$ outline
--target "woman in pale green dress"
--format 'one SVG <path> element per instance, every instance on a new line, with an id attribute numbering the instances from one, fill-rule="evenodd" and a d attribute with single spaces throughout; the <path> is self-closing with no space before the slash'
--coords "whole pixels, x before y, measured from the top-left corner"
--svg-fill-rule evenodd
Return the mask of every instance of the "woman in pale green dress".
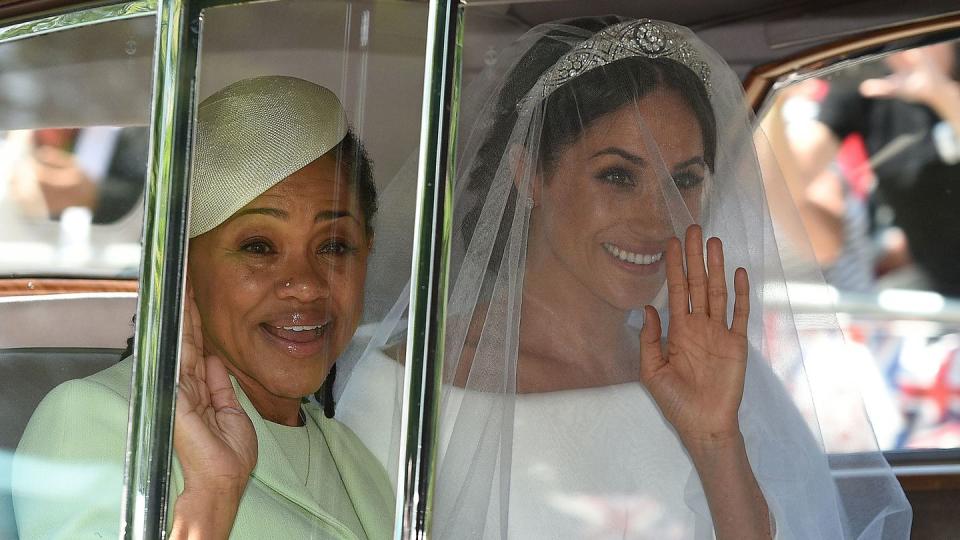
<path id="1" fill-rule="evenodd" d="M 316 84 L 289 77 L 262 77 L 235 82 L 202 102 L 199 108 L 191 204 L 190 244 L 174 437 L 175 449 L 167 527 L 170 538 L 386 538 L 392 526 L 393 494 L 384 471 L 353 433 L 314 403 L 303 399 L 322 388 L 335 361 L 351 340 L 361 317 L 367 258 L 372 245 L 376 195 L 369 161 L 359 141 L 348 131 L 342 106 L 334 93 Z M 22 538 L 116 538 L 120 524 L 120 499 L 127 424 L 132 357 L 86 379 L 67 382 L 50 393 L 34 413 L 15 457 L 13 484 L 18 527 Z"/>

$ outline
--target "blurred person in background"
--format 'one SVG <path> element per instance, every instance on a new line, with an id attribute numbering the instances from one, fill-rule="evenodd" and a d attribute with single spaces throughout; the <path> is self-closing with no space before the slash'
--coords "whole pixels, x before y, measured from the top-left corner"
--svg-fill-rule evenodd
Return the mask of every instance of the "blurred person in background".
<path id="1" fill-rule="evenodd" d="M 21 211 L 29 217 L 58 220 L 66 208 L 81 207 L 90 209 L 94 223 L 109 223 L 115 221 L 130 211 L 141 197 L 146 171 L 148 132 L 144 126 L 123 128 L 104 126 L 81 128 L 49 128 L 12 132 L 7 139 L 10 173 L 11 195 Z"/>
<path id="2" fill-rule="evenodd" d="M 843 141 L 854 133 L 862 136 L 869 157 L 868 164 L 877 179 L 872 203 L 892 210 L 892 223 L 903 233 L 900 237 L 894 228 L 881 243 L 887 258 L 881 260 L 880 271 L 900 269 L 886 281 L 888 285 L 912 288 L 928 288 L 945 295 L 960 296 L 960 270 L 956 262 L 960 256 L 960 221 L 955 216 L 960 203 L 960 192 L 953 188 L 960 174 L 960 56 L 955 43 L 944 43 L 894 53 L 884 59 L 889 75 L 860 81 L 832 83 L 821 103 L 816 118 L 803 130 L 791 130 L 788 143 L 799 175 L 806 179 L 816 179 L 837 156 Z M 903 266 L 912 259 L 913 265 Z"/>

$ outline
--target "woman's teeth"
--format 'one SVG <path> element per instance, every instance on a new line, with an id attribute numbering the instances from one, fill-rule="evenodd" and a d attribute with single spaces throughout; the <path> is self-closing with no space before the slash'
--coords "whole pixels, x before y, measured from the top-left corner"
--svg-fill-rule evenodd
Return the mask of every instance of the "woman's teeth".
<path id="1" fill-rule="evenodd" d="M 634 253 L 623 249 L 609 243 L 604 243 L 603 246 L 613 256 L 623 261 L 639 265 L 648 265 L 657 262 L 662 258 L 663 252 L 659 252 L 654 254 L 646 254 Z"/>
<path id="2" fill-rule="evenodd" d="M 283 326 L 282 329 L 289 331 L 301 332 L 306 331 L 312 331 L 318 329 L 322 327 L 322 325 L 316 325 L 312 326 Z"/>
<path id="3" fill-rule="evenodd" d="M 302 325 L 280 326 L 273 326 L 276 332 L 281 332 L 280 337 L 284 337 L 288 339 L 295 339 L 311 337 L 321 337 L 324 333 L 329 323 L 325 323 L 321 325 Z M 282 334 L 284 332 L 287 334 Z"/>

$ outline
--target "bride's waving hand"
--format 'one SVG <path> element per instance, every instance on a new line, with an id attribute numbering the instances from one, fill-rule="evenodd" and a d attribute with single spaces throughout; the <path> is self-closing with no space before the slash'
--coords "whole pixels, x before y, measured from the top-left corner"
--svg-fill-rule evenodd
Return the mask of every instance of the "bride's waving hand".
<path id="1" fill-rule="evenodd" d="M 738 420 L 738 413 L 743 395 L 747 362 L 747 324 L 749 316 L 749 288 L 746 270 L 737 268 L 734 281 L 735 296 L 732 325 L 727 323 L 727 294 L 722 246 L 718 238 L 707 241 L 707 267 L 704 266 L 702 229 L 692 224 L 687 230 L 683 249 L 676 237 L 668 242 L 665 257 L 670 316 L 670 324 L 666 345 L 661 345 L 661 323 L 657 309 L 647 305 L 641 335 L 641 379 L 665 417 L 673 426 L 697 469 L 712 513 L 718 539 L 770 538 L 774 531 L 765 500 L 750 466 Z"/>
<path id="2" fill-rule="evenodd" d="M 665 346 L 661 346 L 661 324 L 658 312 L 651 305 L 645 308 L 646 317 L 641 333 L 641 379 L 652 395 L 663 413 L 686 444 L 719 442 L 740 436 L 737 414 L 742 399 L 747 358 L 747 323 L 749 312 L 749 289 L 746 271 L 738 268 L 734 280 L 735 296 L 732 325 L 727 322 L 728 297 L 722 247 L 720 239 L 712 238 L 707 243 L 707 269 L 703 268 L 702 233 L 700 226 L 693 225 L 687 229 L 685 244 L 687 269 L 685 273 L 680 243 L 676 238 L 669 241 L 666 252 L 666 276 L 669 295 L 670 319 L 669 332 Z"/>

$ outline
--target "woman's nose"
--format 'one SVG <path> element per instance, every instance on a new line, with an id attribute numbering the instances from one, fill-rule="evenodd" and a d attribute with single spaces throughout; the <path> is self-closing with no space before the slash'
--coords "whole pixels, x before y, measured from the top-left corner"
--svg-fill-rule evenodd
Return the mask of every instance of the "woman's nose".
<path id="1" fill-rule="evenodd" d="M 277 284 L 277 293 L 280 298 L 291 299 L 306 303 L 328 298 L 330 293 L 328 269 L 323 265 L 311 264 L 307 261 L 295 261 L 285 267 L 286 271 L 278 274 L 280 278 Z"/>
<path id="2" fill-rule="evenodd" d="M 679 203 L 670 200 L 671 194 L 666 192 L 659 181 L 650 181 L 630 199 L 631 213 L 635 218 L 631 222 L 643 232 L 649 234 L 654 231 L 664 231 L 672 229 L 671 208 L 677 204 L 683 204 L 681 200 Z"/>

